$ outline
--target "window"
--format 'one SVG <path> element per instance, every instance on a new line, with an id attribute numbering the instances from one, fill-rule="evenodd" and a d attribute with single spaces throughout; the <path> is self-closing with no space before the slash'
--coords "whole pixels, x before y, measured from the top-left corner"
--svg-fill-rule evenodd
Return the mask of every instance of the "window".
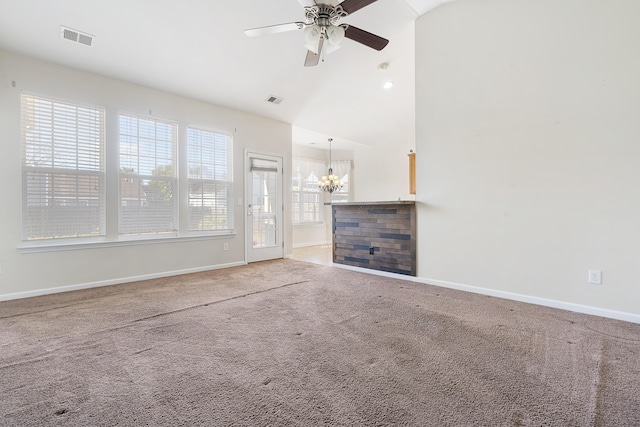
<path id="1" fill-rule="evenodd" d="M 23 242 L 36 242 L 24 246 L 47 247 L 46 241 L 58 241 L 49 245 L 55 246 L 65 239 L 65 244 L 100 244 L 118 240 L 133 240 L 159 237 L 228 234 L 233 232 L 233 182 L 232 163 L 233 138 L 230 134 L 187 127 L 184 150 L 185 156 L 178 161 L 178 127 L 176 122 L 128 113 L 118 114 L 118 149 L 106 151 L 105 126 L 106 109 L 45 97 L 23 94 L 21 98 L 21 110 Z M 114 206 L 107 206 L 107 187 L 111 181 L 118 186 L 118 197 L 108 201 Z M 107 164 L 114 164 L 114 176 L 107 176 Z M 180 226 L 179 211 L 188 215 Z M 186 182 L 179 185 L 178 168 Z M 118 216 L 117 221 L 106 218 L 111 212 Z M 107 231 L 107 224 L 119 225 Z M 184 193 L 178 194 L 178 188 L 184 188 Z"/>
<path id="2" fill-rule="evenodd" d="M 97 237 L 105 235 L 104 121 L 105 114 L 103 109 L 75 104 L 23 94 L 21 98 L 22 115 L 23 177 L 23 240 L 34 240 Z"/>
<path id="3" fill-rule="evenodd" d="M 352 162 L 351 160 L 339 160 L 337 161 L 333 161 L 333 168 L 334 174 L 338 176 L 343 185 L 342 189 L 337 192 L 331 193 L 331 203 L 343 203 L 349 201 L 349 194 L 350 186 L 349 177 L 351 172 Z"/>
<path id="4" fill-rule="evenodd" d="M 176 233 L 178 226 L 177 214 L 176 135 L 177 127 L 175 123 L 144 117 L 125 114 L 119 114 L 120 206 L 119 231 L 121 235 L 142 235 Z"/>
<path id="5" fill-rule="evenodd" d="M 232 139 L 230 135 L 192 128 L 187 128 L 188 156 L 189 198 L 189 231 L 216 231 L 229 230 L 233 229 L 231 196 L 232 190 Z"/>
<path id="6" fill-rule="evenodd" d="M 293 162 L 292 185 L 293 192 L 292 196 L 293 204 L 292 208 L 293 224 L 321 223 L 322 219 L 322 194 L 319 189 L 317 184 L 319 179 L 326 167 L 325 163 L 321 160 L 309 159 L 294 157 Z"/>

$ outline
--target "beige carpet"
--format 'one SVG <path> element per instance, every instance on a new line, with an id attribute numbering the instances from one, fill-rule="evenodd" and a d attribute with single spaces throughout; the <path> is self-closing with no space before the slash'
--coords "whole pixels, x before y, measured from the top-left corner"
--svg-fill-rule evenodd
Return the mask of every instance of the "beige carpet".
<path id="1" fill-rule="evenodd" d="M 203 273 L 0 303 L 0 426 L 273 425 L 552 426 L 640 426 L 640 325 L 589 316 L 291 260 L 280 260 Z"/>

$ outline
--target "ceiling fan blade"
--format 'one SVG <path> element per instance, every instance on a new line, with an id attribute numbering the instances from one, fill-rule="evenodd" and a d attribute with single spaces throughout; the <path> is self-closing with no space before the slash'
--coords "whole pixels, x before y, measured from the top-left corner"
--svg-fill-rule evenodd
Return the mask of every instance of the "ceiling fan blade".
<path id="1" fill-rule="evenodd" d="M 319 62 L 320 56 L 322 52 L 323 42 L 324 44 L 324 39 L 321 37 L 319 41 L 318 49 L 318 53 L 316 54 L 309 50 L 307 50 L 307 57 L 306 55 L 304 66 L 307 67 L 316 66 Z"/>
<path id="2" fill-rule="evenodd" d="M 315 66 L 318 64 L 319 60 L 319 55 L 315 54 L 309 50 L 307 50 L 307 54 L 305 59 L 304 66 L 307 67 Z"/>
<path id="3" fill-rule="evenodd" d="M 359 28 L 349 25 L 345 31 L 345 37 L 365 45 L 379 51 L 383 49 L 390 41 L 374 34 L 368 32 Z"/>
<path id="4" fill-rule="evenodd" d="M 362 8 L 363 8 L 378 0 L 344 0 L 340 5 L 345 12 L 351 14 Z"/>
<path id="5" fill-rule="evenodd" d="M 244 32 L 247 36 L 252 37 L 268 34 L 272 34 L 277 33 L 290 31 L 303 29 L 306 25 L 302 22 L 291 22 L 293 23 L 288 23 L 269 26 L 261 27 L 250 29 L 245 30 Z"/>

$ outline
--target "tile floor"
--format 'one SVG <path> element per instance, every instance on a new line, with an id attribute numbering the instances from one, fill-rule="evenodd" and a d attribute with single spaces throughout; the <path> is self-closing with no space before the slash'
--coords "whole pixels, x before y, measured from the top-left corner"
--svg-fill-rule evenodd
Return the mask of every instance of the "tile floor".
<path id="1" fill-rule="evenodd" d="M 327 245 L 309 246 L 305 247 L 295 248 L 293 250 L 292 258 L 294 259 L 325 265 L 332 265 L 332 245 L 328 244 Z"/>

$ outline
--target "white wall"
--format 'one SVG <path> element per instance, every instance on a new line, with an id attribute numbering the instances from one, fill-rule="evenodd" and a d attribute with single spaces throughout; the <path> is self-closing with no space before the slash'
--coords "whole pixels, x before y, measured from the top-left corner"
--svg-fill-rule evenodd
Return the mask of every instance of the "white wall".
<path id="1" fill-rule="evenodd" d="M 418 172 L 418 275 L 437 282 L 474 286 L 623 313 L 640 314 L 640 24 L 640 3 L 636 0 L 459 0 L 424 15 L 416 22 L 416 145 Z M 587 269 L 603 270 L 601 286 L 587 283 Z"/>
<path id="2" fill-rule="evenodd" d="M 354 191 L 354 201 L 381 201 L 414 200 L 415 196 L 409 194 L 409 150 L 415 150 L 414 140 L 398 140 L 375 146 L 358 145 L 354 150 L 354 169 L 353 173 Z"/>
<path id="3" fill-rule="evenodd" d="M 284 155 L 284 164 L 291 164 L 291 125 L 220 107 L 156 90 L 0 51 L 0 180 L 3 184 L 3 202 L 0 207 L 0 298 L 37 293 L 44 289 L 93 284 L 121 282 L 139 278 L 165 275 L 174 272 L 193 271 L 245 263 L 245 208 L 236 205 L 234 216 L 236 235 L 222 238 L 90 249 L 32 253 L 19 253 L 21 242 L 21 187 L 20 92 L 24 91 L 62 99 L 105 107 L 107 111 L 107 152 L 117 146 L 117 115 L 119 111 L 147 114 L 177 121 L 180 130 L 191 124 L 234 133 L 234 201 L 244 196 L 244 173 L 243 154 L 245 148 Z M 291 219 L 290 210 L 286 210 L 284 225 L 285 255 L 291 253 L 292 247 Z M 290 171 L 285 171 L 284 206 L 291 206 Z M 223 251 L 223 243 L 229 243 L 229 251 Z"/>

